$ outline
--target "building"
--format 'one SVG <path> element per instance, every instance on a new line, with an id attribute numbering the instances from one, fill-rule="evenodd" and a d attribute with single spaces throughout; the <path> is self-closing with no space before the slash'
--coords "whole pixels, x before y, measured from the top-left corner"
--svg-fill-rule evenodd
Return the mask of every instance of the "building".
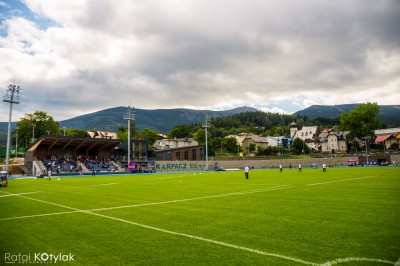
<path id="1" fill-rule="evenodd" d="M 332 129 L 328 129 L 330 130 L 326 130 L 320 134 L 319 135 L 319 141 L 320 151 L 323 153 L 335 154 L 338 153 L 347 153 L 348 149 L 348 143 L 347 145 L 346 135 L 349 133 L 341 131 L 337 132 Z"/>
<path id="2" fill-rule="evenodd" d="M 190 146 L 174 148 L 160 150 L 156 150 L 155 153 L 155 157 L 156 161 L 201 161 L 205 159 L 205 146 L 203 145 L 197 145 L 193 146 Z"/>
<path id="3" fill-rule="evenodd" d="M 249 135 L 245 137 L 242 143 L 243 148 L 243 152 L 249 154 L 249 146 L 254 143 L 256 146 L 256 147 L 255 151 L 257 152 L 259 148 L 264 148 L 264 149 L 268 147 L 268 143 L 267 138 L 256 135 Z"/>
<path id="4" fill-rule="evenodd" d="M 131 139 L 130 142 L 131 146 L 130 148 L 131 156 L 130 161 L 147 161 L 148 159 L 148 141 L 146 140 L 139 140 Z M 120 158 L 121 161 L 127 161 L 128 147 L 128 142 L 129 141 L 125 140 L 117 147 L 116 148 L 114 152 L 115 156 L 116 157 Z"/>
<path id="5" fill-rule="evenodd" d="M 391 128 L 387 129 L 379 129 L 374 131 L 375 137 L 376 135 L 375 143 L 383 143 L 385 149 L 389 149 L 398 150 L 400 146 L 400 128 Z"/>
<path id="6" fill-rule="evenodd" d="M 29 171 L 35 176 L 39 173 L 43 173 L 44 166 L 43 161 L 50 158 L 71 160 L 75 161 L 79 158 L 92 158 L 97 159 L 112 158 L 114 150 L 121 142 L 120 140 L 102 138 L 90 138 L 88 137 L 84 138 L 78 137 L 56 136 L 43 135 L 32 143 L 27 149 L 25 153 L 25 165 Z"/>
<path id="7" fill-rule="evenodd" d="M 199 145 L 197 141 L 192 138 L 175 138 L 173 139 L 162 139 L 156 140 L 153 146 L 156 160 L 167 161 L 195 161 L 204 160 L 205 156 L 205 145 Z"/>
<path id="8" fill-rule="evenodd" d="M 288 138 L 284 136 L 276 136 L 278 137 L 272 136 L 267 136 L 266 138 L 269 147 L 280 147 L 289 148 L 289 146 L 291 142 L 291 138 Z"/>
<path id="9" fill-rule="evenodd" d="M 237 135 L 231 135 L 224 137 L 227 138 L 235 138 L 237 142 L 241 147 L 242 145 L 242 144 L 245 138 L 251 135 L 252 134 L 246 133 L 240 133 Z"/>
<path id="10" fill-rule="evenodd" d="M 85 137 L 90 138 L 110 139 L 118 139 L 117 134 L 113 132 L 103 131 L 87 131 L 85 135 Z"/>
<path id="11" fill-rule="evenodd" d="M 319 134 L 318 126 L 304 126 L 299 130 L 296 123 L 293 122 L 290 126 L 290 129 L 291 137 L 293 140 L 297 138 L 303 140 L 310 149 L 318 150 L 319 147 L 317 139 L 319 135 L 318 132 Z"/>
<path id="12" fill-rule="evenodd" d="M 196 141 L 192 138 L 181 138 L 179 139 L 175 138 L 173 139 L 162 139 L 156 140 L 154 144 L 153 143 L 153 147 L 156 151 L 165 150 L 179 148 L 189 147 L 194 146 L 198 146 L 198 142 Z"/>

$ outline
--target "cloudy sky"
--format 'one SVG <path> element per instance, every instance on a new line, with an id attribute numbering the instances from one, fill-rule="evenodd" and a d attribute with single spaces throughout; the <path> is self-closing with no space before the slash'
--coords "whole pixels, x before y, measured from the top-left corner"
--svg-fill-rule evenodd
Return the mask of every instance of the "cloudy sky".
<path id="1" fill-rule="evenodd" d="M 0 0 L 0 85 L 4 95 L 9 84 L 14 82 L 22 88 L 22 102 L 13 109 L 13 121 L 37 110 L 45 111 L 58 121 L 107 108 L 132 105 L 142 109 L 184 108 L 220 110 L 243 106 L 249 106 L 268 111 L 292 113 L 314 104 L 332 105 L 349 103 L 374 102 L 381 104 L 400 104 L 400 0 L 350 0 L 336 1 L 314 0 L 218 0 L 53 0 Z M 8 121 L 8 104 L 1 102 L 0 121 Z"/>

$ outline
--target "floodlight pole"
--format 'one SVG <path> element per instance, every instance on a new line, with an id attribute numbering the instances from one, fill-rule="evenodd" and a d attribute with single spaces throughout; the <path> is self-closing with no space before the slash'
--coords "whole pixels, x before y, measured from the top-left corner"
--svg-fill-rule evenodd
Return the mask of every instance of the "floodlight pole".
<path id="1" fill-rule="evenodd" d="M 206 148 L 205 146 L 206 150 L 205 152 L 206 166 L 206 171 L 208 171 L 208 139 L 207 130 L 209 127 L 209 123 L 208 125 L 209 120 L 208 116 L 206 116 L 205 121 L 205 122 L 202 127 L 205 128 L 205 134 Z"/>
<path id="2" fill-rule="evenodd" d="M 20 102 L 20 94 L 19 96 L 20 90 L 20 86 L 13 85 L 9 84 L 7 92 L 3 97 L 3 101 L 5 102 L 9 102 L 10 104 L 9 118 L 8 129 L 7 142 L 6 157 L 6 161 L 5 170 L 8 174 L 9 164 L 10 142 L 11 140 L 11 128 L 12 108 L 12 104 L 19 104 Z"/>
<path id="3" fill-rule="evenodd" d="M 368 149 L 367 142 L 369 138 L 370 137 L 364 137 L 365 141 L 366 153 L 366 160 L 367 166 L 369 163 L 368 158 L 367 147 Z"/>
<path id="4" fill-rule="evenodd" d="M 131 110 L 131 108 L 129 105 L 126 113 L 123 118 L 123 119 L 128 120 L 128 170 L 129 168 L 130 160 L 131 150 L 131 146 L 130 148 L 131 142 L 131 137 L 130 139 L 131 132 L 130 134 L 131 129 L 130 128 L 131 120 L 133 120 L 135 119 L 134 108 L 133 106 Z"/>
<path id="5" fill-rule="evenodd" d="M 15 154 L 15 158 L 19 157 L 17 156 L 18 154 L 18 133 L 19 127 L 16 127 L 16 141 Z"/>

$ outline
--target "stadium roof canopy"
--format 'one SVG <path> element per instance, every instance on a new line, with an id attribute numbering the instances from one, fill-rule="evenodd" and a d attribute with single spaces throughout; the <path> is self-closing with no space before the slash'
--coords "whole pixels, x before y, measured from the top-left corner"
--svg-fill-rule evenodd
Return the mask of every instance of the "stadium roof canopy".
<path id="1" fill-rule="evenodd" d="M 47 154 L 51 154 L 55 149 L 62 154 L 67 150 L 72 150 L 76 153 L 93 154 L 97 154 L 101 152 L 110 152 L 120 144 L 121 140 L 110 139 L 94 138 L 71 137 L 61 136 L 57 136 L 43 135 L 43 136 L 34 141 L 27 149 L 27 152 L 33 152 L 39 150 L 46 150 Z"/>

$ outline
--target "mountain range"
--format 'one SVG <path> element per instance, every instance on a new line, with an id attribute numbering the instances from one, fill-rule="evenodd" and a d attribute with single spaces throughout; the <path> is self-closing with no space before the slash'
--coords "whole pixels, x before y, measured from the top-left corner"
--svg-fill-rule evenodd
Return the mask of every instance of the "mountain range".
<path id="1" fill-rule="evenodd" d="M 165 133 L 169 132 L 175 125 L 182 124 L 189 124 L 195 122 L 204 121 L 206 116 L 211 117 L 223 117 L 245 112 L 252 112 L 258 110 L 254 108 L 245 106 L 229 110 L 221 111 L 200 110 L 186 109 L 182 108 L 176 109 L 157 109 L 153 110 L 139 109 L 135 109 L 135 120 L 138 131 L 144 128 L 150 128 Z M 127 107 L 120 106 L 91 113 L 64 120 L 59 122 L 60 127 L 75 128 L 88 130 L 93 129 L 105 131 L 117 131 L 119 127 L 127 127 L 127 121 L 123 118 L 127 111 Z M 358 104 L 339 105 L 330 106 L 322 105 L 314 105 L 293 114 L 296 115 L 311 117 L 317 117 L 336 118 L 342 113 L 347 112 L 356 108 Z M 400 105 L 379 105 L 380 111 L 378 117 L 381 122 L 391 127 L 400 127 Z M 6 139 L 8 122 L 0 122 L 0 144 L 6 144 Z M 11 127 L 15 128 L 15 121 Z"/>
<path id="2" fill-rule="evenodd" d="M 309 117 L 314 117 L 337 118 L 341 114 L 350 111 L 357 108 L 357 104 L 344 104 L 342 105 L 335 105 L 331 106 L 321 105 L 314 105 L 293 114 L 297 115 Z M 378 118 L 380 122 L 387 125 L 396 127 L 400 126 L 400 105 L 379 105 L 379 111 Z"/>
<path id="3" fill-rule="evenodd" d="M 221 111 L 200 110 L 186 109 L 182 108 L 176 109 L 158 109 L 152 110 L 138 109 L 134 109 L 135 117 L 135 122 L 138 130 L 145 128 L 150 128 L 165 133 L 169 132 L 176 124 L 188 124 L 194 122 L 204 121 L 206 117 L 223 117 L 245 112 L 257 111 L 258 110 L 250 107 L 240 107 L 231 110 Z M 111 131 L 117 131 L 118 127 L 127 127 L 127 121 L 123 118 L 127 111 L 127 107 L 116 107 L 76 117 L 71 119 L 60 121 L 59 124 L 62 127 L 66 127 L 86 129 L 106 130 Z"/>

